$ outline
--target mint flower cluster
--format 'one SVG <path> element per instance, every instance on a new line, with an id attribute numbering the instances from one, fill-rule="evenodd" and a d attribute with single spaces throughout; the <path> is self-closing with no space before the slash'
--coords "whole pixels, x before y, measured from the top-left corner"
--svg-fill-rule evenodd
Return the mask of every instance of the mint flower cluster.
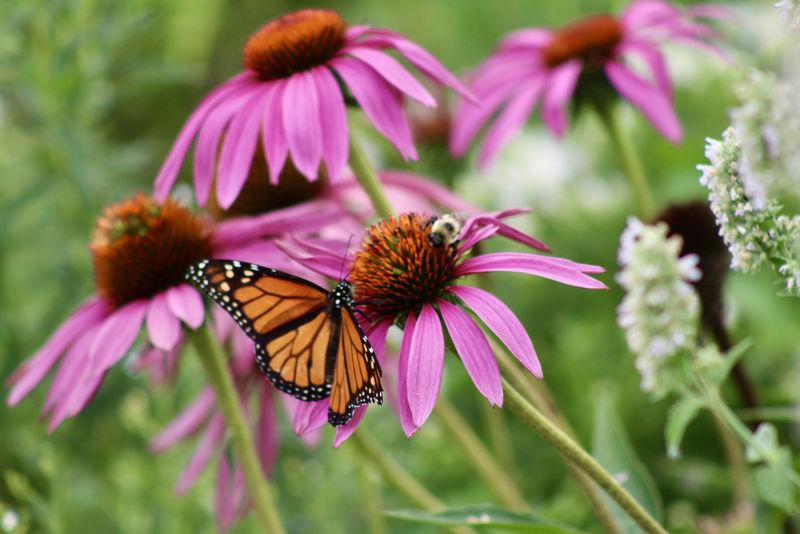
<path id="1" fill-rule="evenodd" d="M 690 283 L 700 279 L 701 273 L 697 265 L 697 255 L 691 254 L 679 258 L 683 240 L 677 236 L 667 237 L 668 227 L 664 224 L 646 225 L 632 216 L 620 237 L 620 246 L 618 252 L 618 262 L 623 269 L 614 278 L 627 293 L 618 307 L 618 325 L 625 330 L 625 337 L 629 348 L 636 356 L 634 364 L 641 376 L 641 390 L 660 396 L 669 392 L 671 380 L 666 379 L 663 372 L 671 357 L 683 349 L 691 351 L 696 347 L 696 341 L 699 310 L 699 299 Z"/>

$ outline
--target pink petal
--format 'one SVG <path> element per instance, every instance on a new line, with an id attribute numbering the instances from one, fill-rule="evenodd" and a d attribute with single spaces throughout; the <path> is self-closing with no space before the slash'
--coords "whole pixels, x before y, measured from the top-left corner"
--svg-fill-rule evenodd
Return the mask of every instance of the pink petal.
<path id="1" fill-rule="evenodd" d="M 458 307 L 441 299 L 437 299 L 438 306 L 457 353 L 478 390 L 487 398 L 492 405 L 502 406 L 503 393 L 499 368 L 489 344 L 480 329 L 466 313 Z"/>
<path id="2" fill-rule="evenodd" d="M 170 287 L 166 292 L 167 303 L 171 312 L 189 326 L 196 330 L 203 322 L 205 309 L 202 298 L 198 291 L 188 284 L 184 283 Z"/>
<path id="3" fill-rule="evenodd" d="M 544 86 L 544 81 L 541 77 L 536 79 L 519 91 L 516 95 L 512 96 L 505 108 L 497 118 L 487 132 L 479 155 L 478 162 L 479 167 L 485 168 L 492 160 L 501 146 L 509 139 L 518 133 L 523 127 L 538 100 Z"/>
<path id="4" fill-rule="evenodd" d="M 430 414 L 438 396 L 441 384 L 444 360 L 444 340 L 440 320 L 432 305 L 425 303 L 422 308 L 413 333 L 409 350 L 407 373 L 407 397 L 415 428 L 420 428 Z"/>
<path id="5" fill-rule="evenodd" d="M 483 321 L 529 372 L 541 379 L 543 375 L 541 367 L 528 333 L 513 312 L 499 299 L 493 295 L 478 288 L 467 286 L 449 286 L 446 290 L 456 295 Z"/>
<path id="6" fill-rule="evenodd" d="M 100 324 L 90 326 L 79 335 L 67 352 L 54 376 L 42 409 L 42 416 L 60 405 L 68 404 L 70 396 L 75 389 L 82 387 L 84 380 L 84 371 L 88 368 L 87 363 L 88 351 L 94 337 L 99 329 Z M 64 408 L 65 415 L 68 410 Z"/>
<path id="7" fill-rule="evenodd" d="M 241 110 L 243 105 L 255 89 L 254 83 L 242 83 L 222 102 L 208 114 L 198 134 L 195 146 L 193 162 L 195 190 L 198 204 L 204 206 L 207 201 L 218 160 L 219 146 L 225 129 L 236 113 Z"/>
<path id="8" fill-rule="evenodd" d="M 270 85 L 270 93 L 265 105 L 262 126 L 262 142 L 270 176 L 270 182 L 273 186 L 278 184 L 280 174 L 283 169 L 289 150 L 283 125 L 282 112 L 283 95 L 286 83 L 280 79 Z"/>
<path id="9" fill-rule="evenodd" d="M 337 427 L 335 437 L 332 445 L 336 450 L 346 439 L 352 435 L 357 428 L 366 413 L 368 406 L 358 406 L 353 409 L 353 414 L 350 420 L 344 425 Z"/>
<path id="10" fill-rule="evenodd" d="M 318 172 L 322 151 L 322 136 L 319 103 L 318 95 L 313 73 L 309 72 L 302 72 L 294 74 L 287 79 L 283 95 L 282 110 L 283 125 L 293 162 L 298 170 L 311 181 L 318 179 Z"/>
<path id="11" fill-rule="evenodd" d="M 168 351 L 172 349 L 179 339 L 181 330 L 179 318 L 170 310 L 167 301 L 166 291 L 154 295 L 150 300 L 146 318 L 146 322 L 151 341 L 155 347 Z"/>
<path id="12" fill-rule="evenodd" d="M 337 57 L 329 63 L 340 76 L 341 76 L 366 115 L 380 133 L 384 135 L 398 150 L 404 158 L 418 159 L 413 143 L 409 126 L 403 115 L 400 98 L 396 91 L 375 72 L 372 68 L 360 61 L 345 57 Z"/>
<path id="13" fill-rule="evenodd" d="M 105 320 L 97 333 L 89 350 L 89 359 L 87 364 L 93 367 L 93 376 L 97 377 L 102 374 L 124 356 L 133 343 L 142 325 L 148 306 L 148 299 L 138 299 L 127 304 L 117 310 Z"/>
<path id="14" fill-rule="evenodd" d="M 408 314 L 402 337 L 398 362 L 397 388 L 398 404 L 398 408 L 400 415 L 401 425 L 406 435 L 410 437 L 417 431 L 419 427 L 415 425 L 410 407 L 409 390 L 407 385 L 408 379 L 408 367 L 410 356 L 412 349 L 412 343 L 416 327 L 416 318 L 413 310 Z"/>
<path id="15" fill-rule="evenodd" d="M 535 275 L 577 287 L 593 289 L 607 289 L 604 284 L 582 273 L 579 268 L 563 260 L 535 254 L 525 253 L 490 253 L 467 259 L 457 265 L 453 273 L 455 277 L 482 272 L 491 272 L 495 271 L 516 272 Z"/>
<path id="16" fill-rule="evenodd" d="M 657 47 L 645 41 L 628 40 L 620 43 L 616 49 L 616 53 L 623 55 L 629 53 L 639 55 L 648 66 L 650 70 L 657 88 L 668 99 L 672 99 L 672 87 L 666 67 L 666 62 L 664 57 Z"/>
<path id="17" fill-rule="evenodd" d="M 241 82 L 250 76 L 246 73 L 240 73 L 216 88 L 206 95 L 189 117 L 187 121 L 181 129 L 155 181 L 155 198 L 160 201 L 166 198 L 174 183 L 186 153 L 197 131 L 210 112 L 222 101 L 238 89 Z"/>
<path id="18" fill-rule="evenodd" d="M 189 462 L 177 481 L 175 488 L 175 492 L 179 495 L 184 494 L 192 486 L 204 467 L 208 462 L 218 443 L 222 440 L 225 430 L 225 424 L 221 414 L 216 413 L 210 421 L 197 446 Z"/>
<path id="19" fill-rule="evenodd" d="M 221 208 L 227 209 L 233 204 L 249 174 L 257 143 L 259 139 L 262 119 L 266 105 L 272 91 L 259 90 L 252 93 L 233 119 L 228 129 L 220 152 L 217 176 L 217 199 Z"/>
<path id="20" fill-rule="evenodd" d="M 340 181 L 347 164 L 349 147 L 348 127 L 344 99 L 338 84 L 332 73 L 326 67 L 318 67 L 312 70 L 317 87 L 317 93 L 319 97 L 319 103 L 321 126 L 321 132 L 323 140 L 322 153 L 322 158 L 325 163 L 330 183 L 335 184 Z"/>
<path id="21" fill-rule="evenodd" d="M 292 422 L 293 429 L 296 434 L 300 436 L 313 431 L 319 428 L 327 422 L 328 416 L 329 399 L 326 398 L 318 401 L 308 402 L 300 402 L 296 409 Z"/>
<path id="22" fill-rule="evenodd" d="M 516 210 L 508 210 L 505 212 L 500 212 L 496 215 L 492 214 L 486 214 L 477 216 L 470 219 L 465 225 L 462 231 L 465 241 L 473 228 L 492 226 L 497 228 L 497 234 L 540 251 L 551 252 L 551 250 L 545 243 L 522 232 L 499 220 L 499 218 L 517 214 Z M 475 244 L 478 240 L 471 240 L 470 247 Z M 466 245 L 462 245 L 465 251 L 469 248 Z"/>
<path id="23" fill-rule="evenodd" d="M 639 0 L 629 3 L 620 15 L 619 20 L 626 34 L 650 25 L 654 23 L 658 23 L 679 18 L 679 13 L 678 9 L 666 2 L 659 0 Z"/>
<path id="24" fill-rule="evenodd" d="M 262 388 L 257 423 L 255 431 L 255 440 L 257 450 L 263 471 L 266 476 L 270 476 L 275 465 L 278 451 L 279 429 L 272 399 L 272 386 L 268 384 L 264 383 Z"/>
<path id="25" fill-rule="evenodd" d="M 106 302 L 96 297 L 92 297 L 82 303 L 37 352 L 18 367 L 12 375 L 5 381 L 5 385 L 14 385 L 10 392 L 6 402 L 10 406 L 15 405 L 31 391 L 49 371 L 64 351 L 90 327 L 102 321 L 109 314 L 109 307 Z"/>
<path id="26" fill-rule="evenodd" d="M 448 211 L 463 211 L 469 215 L 479 213 L 480 209 L 469 203 L 443 186 L 431 180 L 409 172 L 392 170 L 380 170 L 378 175 L 382 183 L 388 186 L 396 186 L 405 190 L 413 192 L 424 198 L 429 199 Z"/>
<path id="27" fill-rule="evenodd" d="M 359 59 L 371 67 L 383 77 L 388 83 L 407 95 L 427 106 L 436 107 L 436 101 L 424 87 L 396 60 L 383 52 L 364 47 L 351 46 L 341 52 Z"/>
<path id="28" fill-rule="evenodd" d="M 552 72 L 542 103 L 542 117 L 543 121 L 551 132 L 560 137 L 565 133 L 567 123 L 566 106 L 572 95 L 581 71 L 581 60 L 572 60 L 556 67 Z"/>
<path id="29" fill-rule="evenodd" d="M 160 432 L 150 441 L 149 450 L 153 453 L 158 453 L 187 437 L 197 430 L 215 406 L 216 399 L 212 389 L 207 385 L 200 394 L 193 399 L 189 405 L 182 411 Z"/>
<path id="30" fill-rule="evenodd" d="M 535 28 L 530 28 L 513 32 L 503 37 L 498 46 L 498 50 L 505 50 L 514 48 L 539 49 L 548 45 L 552 40 L 552 33 L 550 30 Z"/>
<path id="31" fill-rule="evenodd" d="M 669 98 L 657 89 L 646 82 L 623 65 L 613 61 L 606 61 L 604 68 L 608 79 L 621 96 L 631 102 L 636 108 L 640 110 L 662 136 L 674 143 L 682 141 L 682 129 Z"/>

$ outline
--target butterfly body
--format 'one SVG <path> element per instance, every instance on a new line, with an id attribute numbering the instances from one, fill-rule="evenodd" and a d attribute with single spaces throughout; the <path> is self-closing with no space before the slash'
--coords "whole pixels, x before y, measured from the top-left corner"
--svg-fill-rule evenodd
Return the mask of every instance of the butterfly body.
<path id="1" fill-rule="evenodd" d="M 256 361 L 263 372 L 278 389 L 303 401 L 313 401 L 330 397 L 328 419 L 332 425 L 342 425 L 350 419 L 354 407 L 373 402 L 382 403 L 381 371 L 374 351 L 354 316 L 355 305 L 348 280 L 342 281 L 330 292 L 308 280 L 286 273 L 254 264 L 228 260 L 205 260 L 190 268 L 187 278 L 226 310 L 255 343 Z"/>

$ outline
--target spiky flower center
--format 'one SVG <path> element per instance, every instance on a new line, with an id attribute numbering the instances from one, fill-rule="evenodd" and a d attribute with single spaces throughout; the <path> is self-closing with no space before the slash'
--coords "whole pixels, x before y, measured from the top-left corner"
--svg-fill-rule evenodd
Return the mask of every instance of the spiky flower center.
<path id="1" fill-rule="evenodd" d="M 244 46 L 243 53 L 243 63 L 245 68 L 256 73 L 259 79 L 268 80 L 283 78 L 325 63 L 332 58 L 344 45 L 344 36 L 347 26 L 338 14 L 332 11 L 317 9 L 305 9 L 287 14 L 268 23 L 249 37 Z"/>
<path id="2" fill-rule="evenodd" d="M 450 279 L 458 257 L 456 246 L 451 245 L 437 246 L 430 242 L 430 218 L 412 213 L 385 219 L 369 228 L 355 259 L 350 279 L 355 288 L 354 294 L 357 303 L 370 318 L 391 317 L 413 310 L 417 313 L 423 304 L 432 302 L 440 295 Z"/>
<path id="3" fill-rule="evenodd" d="M 577 21 L 555 31 L 551 42 L 543 51 L 545 64 L 549 67 L 554 67 L 573 59 L 580 59 L 591 66 L 603 61 L 609 56 L 613 48 L 622 38 L 622 27 L 614 17 L 604 14 L 598 14 Z"/>
<path id="4" fill-rule="evenodd" d="M 149 298 L 161 291 L 183 282 L 184 273 L 191 264 L 211 255 L 210 230 L 203 221 L 170 199 L 160 204 L 140 193 L 134 197 L 105 208 L 104 213 L 97 221 L 90 246 L 93 257 L 96 287 L 99 295 L 119 306 L 140 298 Z"/>

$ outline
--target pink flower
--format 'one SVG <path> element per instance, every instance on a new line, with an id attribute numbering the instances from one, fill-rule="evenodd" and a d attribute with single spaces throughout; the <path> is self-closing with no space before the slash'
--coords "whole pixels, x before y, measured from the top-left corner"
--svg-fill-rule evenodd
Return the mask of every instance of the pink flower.
<path id="1" fill-rule="evenodd" d="M 200 294 L 183 279 L 189 265 L 209 256 L 216 256 L 275 265 L 290 270 L 296 267 L 273 243 L 262 238 L 292 231 L 309 232 L 337 220 L 338 215 L 321 212 L 317 204 L 310 203 L 252 218 L 231 219 L 213 226 L 170 199 L 158 203 L 140 193 L 135 197 L 106 208 L 104 216 L 100 217 L 91 243 L 97 292 L 78 307 L 37 353 L 23 363 L 5 383 L 13 386 L 6 402 L 13 406 L 27 395 L 60 360 L 60 365 L 55 375 L 43 408 L 43 414 L 51 413 L 48 430 L 53 431 L 66 417 L 79 413 L 91 399 L 108 369 L 121 359 L 133 345 L 142 326 L 146 326 L 149 342 L 165 356 L 167 364 L 163 368 L 168 372 L 182 339 L 182 323 L 196 330 L 203 322 L 205 308 Z M 157 362 L 159 353 L 147 352 L 146 358 Z"/>
<path id="2" fill-rule="evenodd" d="M 499 368 L 488 342 L 480 327 L 463 308 L 469 308 L 533 375 L 542 378 L 542 370 L 529 336 L 513 312 L 495 296 L 477 287 L 458 284 L 458 279 L 469 274 L 499 271 L 508 271 L 531 274 L 581 288 L 603 289 L 607 286 L 586 274 L 604 272 L 601 267 L 576 263 L 566 259 L 528 253 L 492 253 L 466 258 L 466 254 L 476 243 L 495 235 L 502 235 L 538 250 L 550 251 L 543 243 L 514 229 L 500 220 L 525 210 L 508 211 L 477 216 L 468 220 L 460 234 L 461 241 L 450 244 L 438 244 L 430 238 L 431 222 L 429 218 L 413 214 L 405 214 L 378 222 L 368 230 L 361 247 L 352 260 L 350 279 L 358 307 L 372 322 L 363 326 L 380 361 L 386 349 L 386 333 L 392 324 L 404 324 L 399 359 L 397 394 L 403 430 L 410 436 L 421 427 L 433 409 L 441 385 L 444 357 L 444 325 L 468 373 L 479 391 L 494 405 L 502 405 L 502 389 Z M 308 266 L 332 278 L 338 277 L 337 269 L 343 257 L 305 240 L 294 244 L 278 243 L 291 255 Z M 337 430 L 335 446 L 352 433 L 366 410 L 360 406 L 349 423 Z M 324 412 L 317 416 L 311 415 L 306 428 L 313 428 L 324 423 Z"/>
<path id="3" fill-rule="evenodd" d="M 485 123 L 492 122 L 486 134 L 479 156 L 479 165 L 486 166 L 502 145 L 522 128 L 537 103 L 541 101 L 542 119 L 554 135 L 563 136 L 567 125 L 566 107 L 577 87 L 586 86 L 580 93 L 596 96 L 602 92 L 593 82 L 599 79 L 640 110 L 661 135 L 675 144 L 682 139 L 682 130 L 672 104 L 672 86 L 667 72 L 665 59 L 659 48 L 663 42 L 680 42 L 717 54 L 722 53 L 705 39 L 718 36 L 710 27 L 695 21 L 695 17 L 718 18 L 730 17 L 726 9 L 700 4 L 682 10 L 662 0 L 636 0 L 628 5 L 618 18 L 606 14 L 590 16 L 557 30 L 530 28 L 511 33 L 501 40 L 494 54 L 478 67 L 469 86 L 479 99 L 480 105 L 462 100 L 456 110 L 450 143 L 451 153 L 462 156 Z M 640 59 L 648 70 L 648 80 L 629 67 L 627 58 Z"/>
<path id="4" fill-rule="evenodd" d="M 376 129 L 389 139 L 405 158 L 417 159 L 411 133 L 402 111 L 402 96 L 408 96 L 428 106 L 435 106 L 436 102 L 426 89 L 396 60 L 382 50 L 393 49 L 429 78 L 469 95 L 459 81 L 425 50 L 396 33 L 366 26 L 348 26 L 334 11 L 306 9 L 285 15 L 266 24 L 248 39 L 243 50 L 244 71 L 216 88 L 202 101 L 181 130 L 155 182 L 156 198 L 164 198 L 172 187 L 187 150 L 195 138 L 194 165 L 194 182 L 199 205 L 205 205 L 215 172 L 217 179 L 217 196 L 220 206 L 227 208 L 236 198 L 246 178 L 258 144 L 262 144 L 271 179 L 274 184 L 289 157 L 297 169 L 311 181 L 317 180 L 321 162 L 333 184 L 340 179 L 348 161 L 349 138 L 343 84 L 347 88 Z"/>

